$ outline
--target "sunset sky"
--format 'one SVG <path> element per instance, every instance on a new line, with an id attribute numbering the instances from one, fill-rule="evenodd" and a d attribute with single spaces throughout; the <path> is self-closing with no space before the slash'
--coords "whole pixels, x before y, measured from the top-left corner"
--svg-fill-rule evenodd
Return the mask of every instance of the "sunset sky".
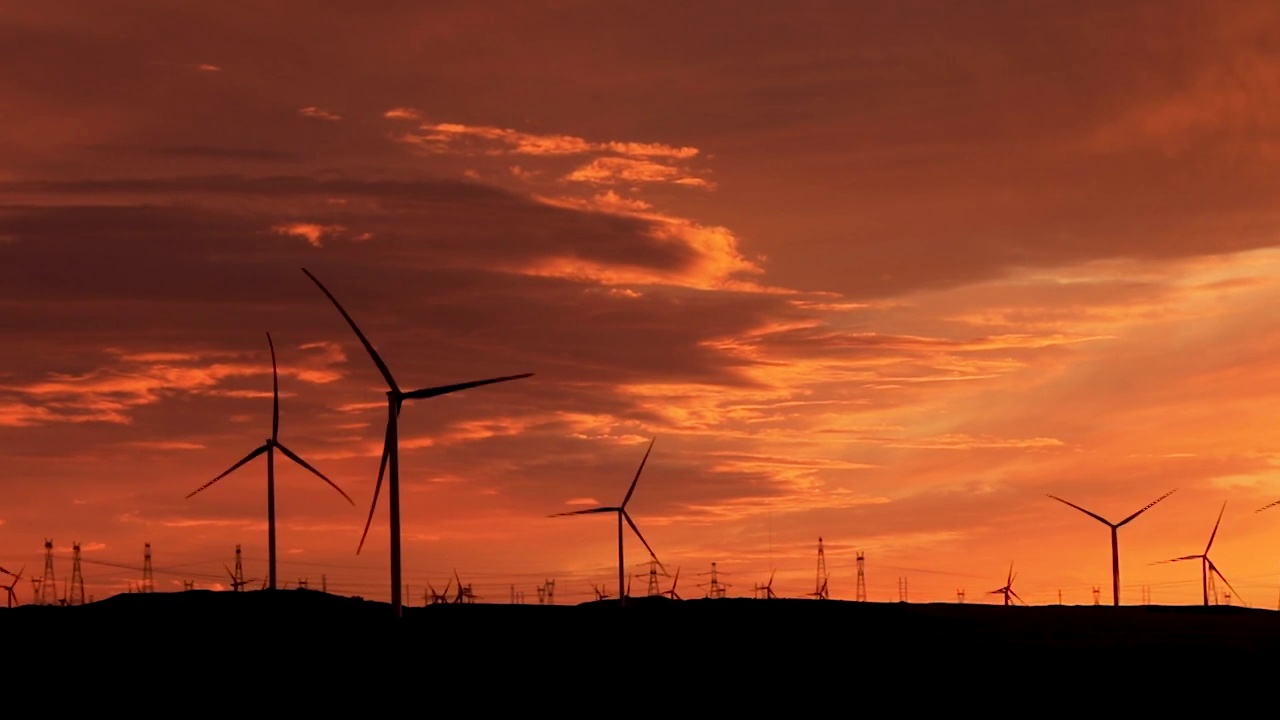
<path id="1" fill-rule="evenodd" d="M 895 602 L 905 576 L 911 601 L 996 602 L 1011 562 L 1027 603 L 1110 601 L 1108 528 L 1049 498 L 1050 492 L 1117 521 L 1175 487 L 1178 491 L 1120 532 L 1122 602 L 1199 603 L 1199 563 L 1151 564 L 1202 551 L 1224 500 L 1227 508 L 1211 556 L 1248 604 L 1273 609 L 1280 594 L 1280 508 L 1254 513 L 1280 496 L 1280 6 L 1273 2 L 944 2 L 430 2 L 41 2 L 0 7 L 0 566 L 26 569 L 18 599 L 27 603 L 52 538 L 59 584 L 69 576 L 71 542 L 81 542 L 86 592 L 101 600 L 139 579 L 145 541 L 153 545 L 156 589 L 221 588 L 240 542 L 249 578 L 266 577 L 265 458 L 184 500 L 271 434 L 270 331 L 281 363 L 281 440 L 350 493 L 357 506 L 283 459 L 276 464 L 281 580 L 384 601 L 389 598 L 385 494 L 362 554 L 355 554 L 376 476 L 386 416 L 385 383 L 342 317 L 300 270 L 306 266 L 345 304 L 406 390 L 531 371 L 535 377 L 407 404 L 401 416 L 404 575 L 413 605 L 456 572 L 484 599 L 501 602 L 555 578 L 558 603 L 590 600 L 593 582 L 617 591 L 615 519 L 548 515 L 621 500 L 650 439 L 657 439 L 629 510 L 686 597 L 700 597 L 713 560 L 736 596 L 769 579 L 783 597 L 814 591 L 818 536 L 824 539 L 832 598 L 855 597 L 855 552 L 865 552 L 868 599 Z M 644 574 L 645 548 L 627 536 L 629 571 Z"/>

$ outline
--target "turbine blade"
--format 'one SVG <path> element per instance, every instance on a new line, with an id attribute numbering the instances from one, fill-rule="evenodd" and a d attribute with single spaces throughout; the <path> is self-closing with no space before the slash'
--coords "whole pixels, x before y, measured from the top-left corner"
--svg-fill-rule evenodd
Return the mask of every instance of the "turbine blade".
<path id="1" fill-rule="evenodd" d="M 1094 513 L 1066 500 L 1048 493 L 1047 496 L 1071 507 L 1109 526 L 1112 524 L 1104 518 Z"/>
<path id="2" fill-rule="evenodd" d="M 1210 560 L 1208 564 L 1210 568 L 1227 586 L 1231 591 L 1233 596 L 1240 599 L 1241 604 L 1247 604 L 1235 589 L 1231 586 L 1229 582 L 1218 569 Z"/>
<path id="3" fill-rule="evenodd" d="M 1218 530 L 1225 508 L 1226 502 L 1224 501 L 1223 505 L 1210 537 L 1204 553 L 1207 557 L 1207 555 Z"/>
<path id="4" fill-rule="evenodd" d="M 530 377 L 534 373 L 524 373 L 518 375 L 506 376 L 430 388 L 416 390 L 403 394 L 404 399 L 420 399 L 433 397 L 481 386 L 502 382 Z"/>
<path id="5" fill-rule="evenodd" d="M 272 432 L 271 437 L 273 441 L 278 438 L 279 422 L 279 405 L 278 376 L 276 358 L 274 350 L 274 346 L 269 332 L 266 333 L 271 353 L 273 377 L 273 401 Z"/>
<path id="6" fill-rule="evenodd" d="M 1012 584 L 1013 574 L 1013 563 L 1011 562 L 1010 568 L 1008 573 L 1006 587 L 1010 586 Z"/>
<path id="7" fill-rule="evenodd" d="M 636 473 L 632 483 L 621 505 L 622 508 L 625 508 L 635 490 L 638 480 L 656 439 L 656 437 L 651 440 L 651 442 Z"/>
<path id="8" fill-rule="evenodd" d="M 680 574 L 680 568 L 678 565 L 677 571 L 673 580 L 673 584 L 671 590 L 673 593 L 678 583 L 678 579 Z"/>
<path id="9" fill-rule="evenodd" d="M 235 470 L 244 465 L 268 450 L 269 444 L 264 444 L 251 452 L 245 457 L 212 480 L 198 488 L 185 497 L 188 499 L 206 489 Z"/>
<path id="10" fill-rule="evenodd" d="M 1122 526 L 1133 520 L 1144 512 L 1148 510 L 1177 491 L 1176 487 L 1174 490 L 1169 491 L 1126 518 L 1117 524 L 1116 527 Z"/>
<path id="11" fill-rule="evenodd" d="M 1182 561 L 1197 559 L 1203 558 L 1205 556 L 1197 554 L 1198 555 L 1192 555 L 1179 557 L 1167 560 L 1159 561 L 1151 564 L 1159 564 Z"/>
<path id="12" fill-rule="evenodd" d="M 654 560 L 665 574 L 665 568 L 660 561 L 641 533 L 636 525 L 624 509 L 619 509 L 619 511 L 628 524 L 650 553 Z"/>
<path id="13" fill-rule="evenodd" d="M 354 502 L 344 491 L 325 475 L 290 450 L 285 446 L 277 442 L 276 447 L 282 451 L 287 457 L 311 472 L 324 481 L 340 493 L 348 502 L 354 506 Z"/>
<path id="14" fill-rule="evenodd" d="M 767 588 L 771 588 L 772 583 L 774 579 L 774 577 L 776 573 L 776 569 L 771 572 L 771 574 L 770 579 L 765 587 Z"/>
<path id="15" fill-rule="evenodd" d="M 1266 505 L 1254 511 L 1258 513 L 1275 506 L 1280 505 L 1280 500 L 1277 500 Z"/>
<path id="16" fill-rule="evenodd" d="M 1017 593 L 1010 588 L 1008 591 L 1010 594 L 1020 602 L 1025 603 L 1017 594 Z"/>
<path id="17" fill-rule="evenodd" d="M 313 275 L 303 267 L 303 272 L 312 280 L 333 303 L 342 315 L 359 339 L 383 376 L 389 387 L 394 393 L 399 394 L 399 389 L 389 370 L 379 355 L 351 317 L 327 288 Z"/>
<path id="18" fill-rule="evenodd" d="M 372 522 L 389 457 L 391 437 L 391 426 L 388 424 L 384 438 L 384 448 L 375 485 L 374 493 L 366 523 L 357 550 L 357 555 L 360 554 Z"/>
<path id="19" fill-rule="evenodd" d="M 547 517 L 554 517 L 578 515 L 603 513 L 610 512 L 616 512 L 620 511 L 620 508 L 608 507 L 599 507 L 590 509 L 577 511 L 567 512 L 550 515 Z"/>

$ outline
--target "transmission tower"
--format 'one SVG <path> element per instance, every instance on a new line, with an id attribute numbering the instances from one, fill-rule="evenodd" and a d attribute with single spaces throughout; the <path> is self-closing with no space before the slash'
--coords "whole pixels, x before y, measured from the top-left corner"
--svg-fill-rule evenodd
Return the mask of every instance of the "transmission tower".
<path id="1" fill-rule="evenodd" d="M 654 596 L 661 594 L 661 589 L 659 583 L 658 561 L 652 558 L 647 564 L 649 569 L 647 575 L 648 580 L 647 595 Z"/>
<path id="2" fill-rule="evenodd" d="M 866 590 L 864 570 L 865 561 L 863 552 L 859 550 L 856 554 L 856 566 L 857 570 L 856 589 L 856 601 L 866 602 Z"/>
<path id="3" fill-rule="evenodd" d="M 144 544 L 144 556 L 143 577 L 139 592 L 146 593 L 150 593 L 154 592 L 154 587 L 152 561 L 151 546 L 149 542 Z"/>
<path id="4" fill-rule="evenodd" d="M 84 584 L 81 570 L 80 553 L 81 551 L 80 544 L 76 541 L 73 545 L 73 566 L 70 587 L 67 594 L 67 605 L 85 605 L 85 600 Z"/>
<path id="5" fill-rule="evenodd" d="M 1093 604 L 1097 607 L 1100 603 L 1100 588 L 1096 586 L 1092 587 L 1093 600 Z"/>
<path id="6" fill-rule="evenodd" d="M 1151 595 L 1149 586 L 1144 585 L 1142 588 L 1142 605 L 1151 605 Z"/>
<path id="7" fill-rule="evenodd" d="M 183 591 L 190 591 L 194 590 L 194 580 L 183 580 Z"/>
<path id="8" fill-rule="evenodd" d="M 242 563 L 242 552 L 240 544 L 236 544 L 235 551 L 235 562 L 233 576 L 233 589 L 237 591 L 241 590 L 245 584 Z"/>
<path id="9" fill-rule="evenodd" d="M 963 605 L 965 598 L 965 593 L 964 589 L 957 589 L 956 593 L 957 597 L 957 602 Z"/>
<path id="10" fill-rule="evenodd" d="M 699 573 L 699 575 L 710 575 L 709 583 L 699 584 L 698 587 L 704 587 L 708 588 L 706 597 L 714 599 L 719 598 L 723 598 L 728 585 L 720 582 L 719 577 L 729 573 L 723 573 L 718 570 L 716 562 L 711 562 L 711 569 L 709 573 Z"/>
<path id="11" fill-rule="evenodd" d="M 326 574 L 322 574 L 321 583 L 321 592 L 327 593 L 327 578 Z"/>
<path id="12" fill-rule="evenodd" d="M 1062 592 L 1060 588 L 1057 592 L 1058 592 L 1058 605 L 1062 605 L 1063 604 L 1062 597 Z"/>
<path id="13" fill-rule="evenodd" d="M 822 538 L 819 536 L 818 544 L 817 571 L 815 585 L 815 592 L 811 595 L 818 599 L 829 599 L 829 591 L 828 584 L 829 576 L 827 572 L 823 542 Z"/>
<path id="14" fill-rule="evenodd" d="M 53 542 L 49 539 L 45 540 L 45 562 L 44 573 L 40 580 L 38 604 L 45 605 L 55 604 L 57 600 L 56 595 L 56 583 L 53 562 Z"/>
<path id="15" fill-rule="evenodd" d="M 543 604 L 554 605 L 554 595 L 555 579 L 547 579 L 544 584 L 538 587 L 539 604 Z"/>
<path id="16" fill-rule="evenodd" d="M 899 602 L 908 602 L 908 586 L 906 577 L 898 577 L 899 595 Z"/>

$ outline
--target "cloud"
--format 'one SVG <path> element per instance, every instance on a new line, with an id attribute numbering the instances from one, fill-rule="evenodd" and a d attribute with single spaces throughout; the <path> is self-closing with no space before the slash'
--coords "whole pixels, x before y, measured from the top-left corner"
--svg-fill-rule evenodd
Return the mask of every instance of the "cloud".
<path id="1" fill-rule="evenodd" d="M 331 235 L 346 232 L 346 227 L 339 225 L 321 225 L 313 223 L 291 223 L 284 225 L 276 225 L 271 228 L 276 233 L 304 238 L 314 247 L 322 247 L 322 238 L 326 235 Z"/>
<path id="2" fill-rule="evenodd" d="M 313 106 L 308 106 L 299 109 L 298 112 L 301 116 L 313 118 L 334 122 L 342 120 L 342 116 L 325 109 Z"/>
<path id="3" fill-rule="evenodd" d="M 207 72 L 219 72 L 223 69 L 221 67 L 213 64 L 205 63 L 201 63 L 196 66 L 196 69 Z"/>
<path id="4" fill-rule="evenodd" d="M 568 181 L 610 185 L 622 183 L 651 183 L 668 182 L 676 184 L 703 187 L 711 187 L 709 182 L 701 178 L 687 175 L 677 168 L 647 160 L 623 157 L 598 158 L 577 168 L 565 177 Z"/>

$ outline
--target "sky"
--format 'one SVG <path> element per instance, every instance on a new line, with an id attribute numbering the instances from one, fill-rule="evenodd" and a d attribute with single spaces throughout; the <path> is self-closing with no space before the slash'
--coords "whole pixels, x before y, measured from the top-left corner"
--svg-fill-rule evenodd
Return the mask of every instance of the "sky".
<path id="1" fill-rule="evenodd" d="M 1119 531 L 1123 603 L 1200 603 L 1199 562 L 1157 563 L 1201 552 L 1226 503 L 1210 555 L 1235 589 L 1233 601 L 1271 609 L 1280 597 L 1280 509 L 1254 512 L 1280 497 L 1280 312 L 1280 96 L 1280 6 L 1268 1 L 768 2 L 349 2 L 43 2 L 0 7 L 0 566 L 23 573 L 17 598 L 28 603 L 50 538 L 59 586 L 71 576 L 71 543 L 80 543 L 85 593 L 103 599 L 141 580 L 144 543 L 151 543 L 156 590 L 225 589 L 236 544 L 255 583 L 266 574 L 265 460 L 257 459 L 193 498 L 185 498 L 270 436 L 272 335 L 280 368 L 281 442 L 329 476 L 356 504 L 281 457 L 276 467 L 280 581 L 381 600 L 389 599 L 388 518 L 384 493 L 362 552 L 355 553 L 373 493 L 386 419 L 385 384 L 348 325 L 300 269 L 308 268 L 340 299 L 406 389 L 530 372 L 534 377 L 406 404 L 400 419 L 404 577 L 412 604 L 456 574 L 485 601 L 536 600 L 538 586 L 554 579 L 557 603 L 591 600 L 593 583 L 617 593 L 616 525 L 612 516 L 547 517 L 622 499 L 650 440 L 654 446 L 628 509 L 683 597 L 702 597 L 714 562 L 733 597 L 769 580 L 781 597 L 814 592 L 821 536 L 831 598 L 855 598 L 857 553 L 864 553 L 867 599 L 922 602 L 996 602 L 1012 566 L 1015 592 L 1029 604 L 1106 602 L 1111 592 L 1108 528 L 1045 495 L 1051 493 L 1116 522 L 1173 489 L 1177 491 Z M 624 548 L 635 595 L 647 589 L 645 547 L 629 533 Z"/>

